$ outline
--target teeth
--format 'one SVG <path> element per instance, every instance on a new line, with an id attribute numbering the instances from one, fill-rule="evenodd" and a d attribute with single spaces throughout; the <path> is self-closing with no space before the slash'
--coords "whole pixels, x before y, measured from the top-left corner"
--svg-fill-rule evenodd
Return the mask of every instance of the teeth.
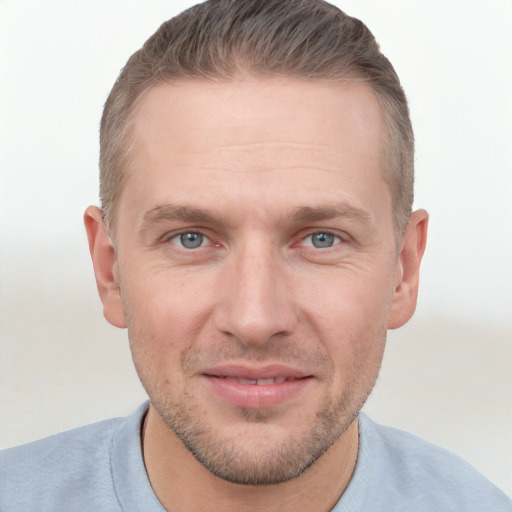
<path id="1" fill-rule="evenodd" d="M 282 383 L 286 381 L 294 380 L 293 378 L 279 377 L 263 379 L 247 379 L 231 377 L 227 376 L 225 379 L 236 382 L 243 385 L 268 385 L 276 383 Z"/>
<path id="2" fill-rule="evenodd" d="M 226 377 L 226 379 L 232 381 L 245 385 L 255 385 L 257 384 L 257 380 L 255 379 L 245 379 L 230 377 Z"/>
<path id="3" fill-rule="evenodd" d="M 264 385 L 271 384 L 275 383 L 275 380 L 272 378 L 268 378 L 270 379 L 258 379 L 257 381 L 257 385 Z"/>

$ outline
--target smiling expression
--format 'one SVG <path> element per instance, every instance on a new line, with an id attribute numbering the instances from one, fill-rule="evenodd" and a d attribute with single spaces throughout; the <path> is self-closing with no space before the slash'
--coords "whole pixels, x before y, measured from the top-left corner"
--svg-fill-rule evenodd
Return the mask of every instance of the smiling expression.
<path id="1" fill-rule="evenodd" d="M 300 474 L 341 438 L 364 403 L 378 375 L 396 293 L 402 275 L 394 230 L 390 193 L 381 173 L 385 128 L 376 95 L 363 83 L 333 85 L 314 80 L 248 78 L 231 82 L 193 82 L 159 85 L 151 89 L 139 104 L 133 118 L 133 160 L 117 210 L 116 245 L 112 288 L 104 302 L 106 318 L 118 327 L 127 324 L 135 366 L 156 411 L 170 429 L 208 470 L 228 481 L 257 484 L 283 482 Z"/>

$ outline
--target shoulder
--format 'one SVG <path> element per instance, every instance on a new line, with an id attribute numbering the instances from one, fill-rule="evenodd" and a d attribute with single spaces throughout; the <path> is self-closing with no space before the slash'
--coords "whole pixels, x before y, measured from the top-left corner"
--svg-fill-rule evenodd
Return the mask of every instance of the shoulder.
<path id="1" fill-rule="evenodd" d="M 96 451 L 99 444 L 108 443 L 112 436 L 112 433 L 123 418 L 112 418 L 57 434 L 25 444 L 5 449 L 0 451 L 0 459 L 2 463 L 0 471 L 6 471 L 9 466 L 11 475 L 13 470 L 20 471 L 30 471 L 40 464 L 57 464 L 66 462 L 80 452 Z M 27 464 L 30 460 L 32 468 Z"/>
<path id="2" fill-rule="evenodd" d="M 2 483 L 0 491 L 0 510 L 29 510 L 37 502 L 42 510 L 53 510 L 53 503 L 57 503 L 61 506 L 71 506 L 73 494 L 90 493 L 89 499 L 94 499 L 93 495 L 99 484 L 107 489 L 110 485 L 111 477 L 109 456 L 112 437 L 121 419 L 112 419 L 58 434 L 24 445 L 0 451 L 0 479 Z"/>
<path id="3" fill-rule="evenodd" d="M 467 462 L 446 450 L 398 429 L 379 425 L 361 413 L 359 418 L 361 438 L 361 451 L 366 451 L 372 467 L 366 469 L 378 485 L 369 489 L 369 494 L 381 494 L 377 498 L 382 501 L 382 490 L 385 489 L 384 495 L 392 502 L 399 504 L 410 503 L 404 510 L 468 511 L 483 512 L 512 512 L 512 501 Z M 375 487 L 380 487 L 381 493 Z"/>
<path id="4" fill-rule="evenodd" d="M 115 418 L 78 428 L 27 444 L 0 451 L 0 511 L 29 510 L 37 509 L 43 511 L 66 510 L 70 511 L 77 510 L 117 511 L 121 509 L 118 502 L 112 467 L 112 452 L 118 432 L 127 421 L 135 422 L 142 412 L 142 408 L 127 418 Z"/>

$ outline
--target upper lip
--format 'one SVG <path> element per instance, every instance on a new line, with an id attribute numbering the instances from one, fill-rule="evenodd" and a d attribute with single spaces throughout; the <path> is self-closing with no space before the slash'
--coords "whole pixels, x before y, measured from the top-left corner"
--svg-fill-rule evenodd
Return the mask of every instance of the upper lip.
<path id="1" fill-rule="evenodd" d="M 241 364 L 223 364 L 204 369 L 200 373 L 204 375 L 218 377 L 224 377 L 253 380 L 279 378 L 298 379 L 312 376 L 296 368 L 281 364 L 271 364 L 258 367 L 254 366 L 249 366 Z"/>

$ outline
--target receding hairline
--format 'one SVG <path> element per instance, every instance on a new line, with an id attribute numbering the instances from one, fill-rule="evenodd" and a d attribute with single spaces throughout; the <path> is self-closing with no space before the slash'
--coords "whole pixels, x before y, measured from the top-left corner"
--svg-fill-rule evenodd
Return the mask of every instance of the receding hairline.
<path id="1" fill-rule="evenodd" d="M 383 175 L 392 193 L 394 230 L 399 234 L 405 229 L 412 209 L 414 176 L 414 139 L 406 97 L 393 66 L 381 51 L 374 36 L 363 22 L 346 14 L 337 7 L 322 0 L 211 0 L 193 6 L 167 21 L 129 59 L 115 83 L 105 104 L 100 129 L 100 197 L 104 218 L 114 224 L 116 219 L 113 213 L 130 158 L 129 143 L 130 127 L 126 124 L 143 95 L 156 84 L 181 80 L 232 80 L 242 70 L 260 78 L 282 76 L 336 82 L 351 73 L 370 86 L 379 101 L 387 129 L 387 140 L 383 160 Z"/>
<path id="2" fill-rule="evenodd" d="M 166 86 L 177 87 L 188 84 L 225 84 L 242 83 L 248 81 L 262 82 L 281 81 L 320 83 L 334 87 L 339 86 L 341 91 L 344 86 L 355 84 L 364 87 L 373 94 L 377 101 L 380 115 L 383 121 L 384 133 L 380 139 L 381 143 L 380 152 L 381 171 L 384 181 L 389 188 L 389 192 L 393 195 L 392 180 L 389 176 L 390 172 L 387 165 L 389 149 L 392 145 L 388 117 L 377 93 L 371 83 L 349 69 L 346 74 L 335 79 L 331 78 L 310 77 L 289 73 L 259 74 L 246 70 L 234 76 L 227 77 L 219 75 L 218 77 L 181 77 L 170 79 L 162 79 L 154 80 L 145 87 L 137 96 L 125 121 L 122 142 L 124 167 L 121 172 L 116 193 L 116 200 L 112 206 L 108 218 L 104 217 L 110 234 L 114 237 L 117 223 L 117 211 L 123 191 L 130 176 L 136 171 L 137 159 L 136 153 L 135 126 L 136 119 L 144 100 L 151 91 L 160 86 Z M 393 211 L 393 217 L 397 213 Z"/>

